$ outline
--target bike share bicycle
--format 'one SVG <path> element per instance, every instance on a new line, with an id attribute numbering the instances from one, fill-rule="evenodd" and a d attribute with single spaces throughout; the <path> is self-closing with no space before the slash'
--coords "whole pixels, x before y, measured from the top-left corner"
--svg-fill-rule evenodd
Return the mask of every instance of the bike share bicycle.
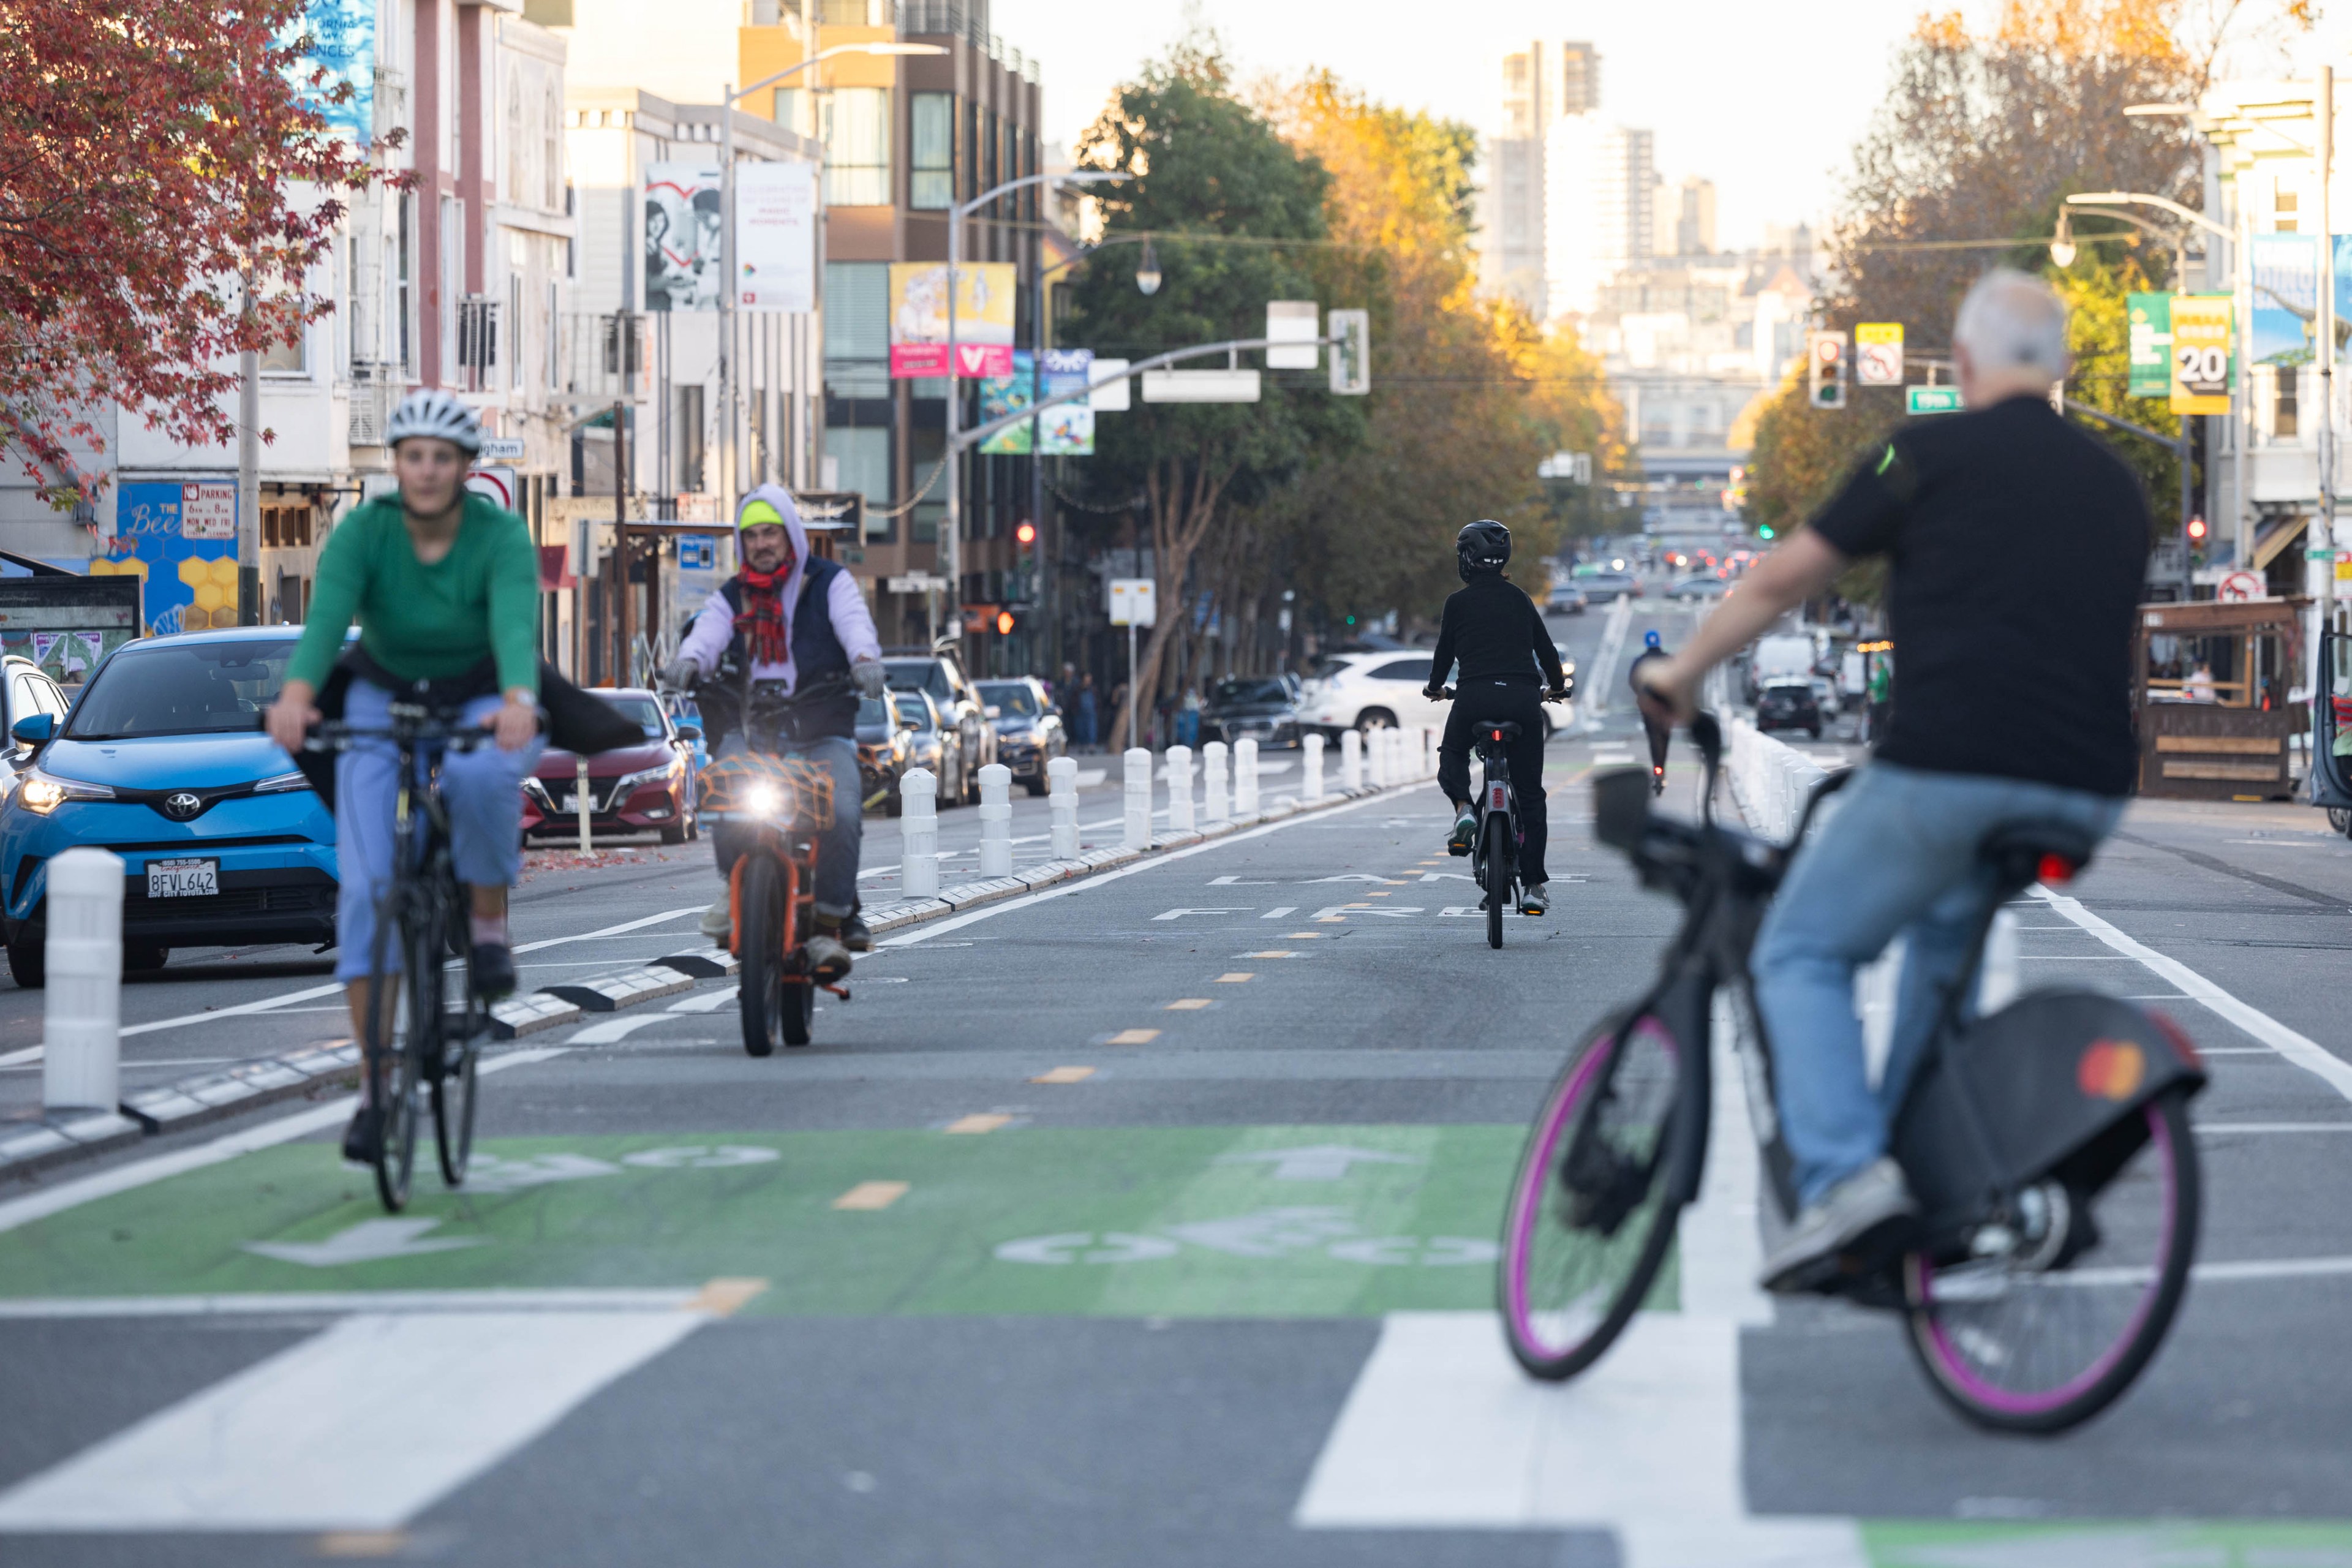
<path id="1" fill-rule="evenodd" d="M 399 752 L 391 881 L 376 908 L 362 1046 L 371 1099 L 384 1113 L 373 1163 L 378 1194 L 387 1211 L 398 1213 L 411 1194 L 421 1094 L 430 1100 L 438 1164 L 448 1186 L 461 1185 L 469 1163 L 477 1110 L 478 1058 L 488 1032 L 488 1005 L 473 981 L 467 899 L 455 873 L 449 820 L 438 790 L 442 757 L 494 742 L 489 731 L 415 703 L 394 702 L 388 727 L 370 728 L 329 721 L 314 725 L 305 751 L 340 753 L 362 742 L 390 742 Z"/>
<path id="2" fill-rule="evenodd" d="M 1920 1206 L 1921 1217 L 1892 1255 L 1850 1259 L 1824 1292 L 1902 1314 L 1912 1352 L 1938 1394 L 1969 1419 L 1995 1429 L 2049 1434 L 2078 1425 L 2114 1401 L 2149 1363 L 2180 1304 L 2196 1247 L 2201 1189 L 2186 1107 L 2207 1080 L 2192 1046 L 2168 1019 L 2084 989 L 2039 989 L 1979 1019 L 1967 1009 L 1998 910 L 2035 883 L 2066 880 L 2090 860 L 2093 841 L 2068 825 L 2021 822 L 1989 834 L 1979 851 L 1990 891 L 1968 963 L 1943 1000 L 1932 1035 L 1894 1120 L 1889 1147 Z M 1724 748 L 1716 719 L 1702 712 L 1689 726 L 1706 771 L 1698 823 L 1653 815 L 1647 772 L 1623 769 L 1595 780 L 1595 837 L 1630 856 L 1644 886 L 1672 892 L 1685 907 L 1685 919 L 1650 991 L 1593 1034 L 1547 1092 L 1513 1183 L 1497 1282 L 1512 1353 L 1532 1375 L 1564 1380 L 1599 1360 L 1647 1297 L 1704 1172 L 1718 1001 L 1727 1016 L 1770 1189 L 1784 1223 L 1798 1207 L 1772 1099 L 1772 1055 L 1751 997 L 1748 957 L 1767 906 L 1817 807 L 1852 774 L 1837 774 L 1814 791 L 1789 846 L 1776 846 L 1716 823 L 1711 805 Z"/>
<path id="3" fill-rule="evenodd" d="M 837 804 L 831 774 L 823 765 L 772 754 L 794 705 L 832 700 L 855 689 L 850 676 L 814 680 L 790 698 L 755 692 L 744 707 L 743 721 L 751 749 L 719 758 L 704 770 L 698 786 L 701 808 L 724 854 L 740 850 L 730 871 L 730 950 L 740 962 L 739 1009 L 744 1049 L 753 1057 L 772 1056 L 778 1044 L 801 1047 L 812 1043 L 815 992 L 821 988 L 849 1001 L 849 989 L 813 969 L 804 948 L 815 921 L 814 892 L 819 835 L 831 826 Z"/>
<path id="4" fill-rule="evenodd" d="M 1481 902 L 1490 948 L 1503 947 L 1505 909 L 1517 902 L 1519 887 L 1517 858 L 1521 834 L 1517 800 L 1509 777 L 1509 746 L 1522 732 L 1519 725 L 1512 721 L 1483 720 L 1478 721 L 1473 745 L 1483 772 L 1472 801 L 1479 820 L 1472 843 L 1473 877 L 1485 894 Z M 1457 695 L 1454 687 L 1441 688 L 1439 700 L 1451 700 Z"/>

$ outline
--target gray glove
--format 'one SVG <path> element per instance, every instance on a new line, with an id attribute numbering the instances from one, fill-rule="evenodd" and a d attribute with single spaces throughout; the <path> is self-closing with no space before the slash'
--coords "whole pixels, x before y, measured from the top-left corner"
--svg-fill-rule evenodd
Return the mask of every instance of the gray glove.
<path id="1" fill-rule="evenodd" d="M 852 678 L 861 696 L 871 699 L 879 699 L 887 688 L 887 668 L 879 659 L 869 659 L 857 660 L 853 666 Z"/>
<path id="2" fill-rule="evenodd" d="M 692 689 L 700 677 L 699 666 L 692 659 L 681 655 L 674 658 L 658 671 L 659 679 L 666 685 L 681 689 Z"/>

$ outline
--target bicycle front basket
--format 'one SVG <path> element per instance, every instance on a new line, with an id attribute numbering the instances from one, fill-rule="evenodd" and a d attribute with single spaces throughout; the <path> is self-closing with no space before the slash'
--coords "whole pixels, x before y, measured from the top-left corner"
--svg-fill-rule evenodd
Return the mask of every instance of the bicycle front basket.
<path id="1" fill-rule="evenodd" d="M 701 809 L 716 816 L 737 816 L 795 825 L 809 830 L 822 830 L 834 825 L 834 783 L 828 768 L 803 760 L 757 753 L 741 753 L 718 759 L 705 768 L 698 778 Z"/>

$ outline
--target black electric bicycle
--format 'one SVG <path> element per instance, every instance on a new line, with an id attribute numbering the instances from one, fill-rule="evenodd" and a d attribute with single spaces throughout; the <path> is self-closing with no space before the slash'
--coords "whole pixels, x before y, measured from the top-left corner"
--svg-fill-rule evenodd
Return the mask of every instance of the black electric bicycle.
<path id="1" fill-rule="evenodd" d="M 384 1110 L 373 1166 L 380 1199 L 390 1213 L 404 1209 L 410 1194 L 422 1099 L 429 1100 L 439 1166 L 448 1186 L 461 1185 L 469 1164 L 476 1117 L 478 1058 L 488 1030 L 488 1005 L 473 983 L 467 898 L 453 869 L 449 821 L 438 791 L 442 758 L 491 742 L 489 732 L 415 704 L 394 702 L 389 725 L 379 729 L 329 722 L 316 726 L 305 750 L 340 753 L 361 744 L 387 742 L 398 751 L 393 868 L 389 885 L 376 905 L 362 1046 L 371 1101 Z"/>
<path id="2" fill-rule="evenodd" d="M 1473 875 L 1483 894 L 1482 904 L 1490 948 L 1500 949 L 1504 943 L 1504 913 L 1517 902 L 1519 889 L 1517 858 L 1521 832 L 1517 799 L 1509 775 L 1509 747 L 1523 732 L 1516 721 L 1479 720 L 1473 743 L 1481 770 L 1472 803 L 1478 818 L 1472 849 Z M 1457 695 L 1454 687 L 1441 688 L 1439 700 L 1451 700 Z M 1565 689 L 1557 699 L 1548 695 L 1546 700 L 1567 700 Z"/>
<path id="3" fill-rule="evenodd" d="M 2035 883 L 2067 879 L 2091 858 L 2093 841 L 2066 824 L 2019 822 L 1989 834 L 1979 852 L 1985 905 L 1969 958 L 1950 988 L 1894 1120 L 1890 1142 L 1922 1212 L 1917 1225 L 1885 1255 L 1845 1258 L 1821 1290 L 1902 1314 L 1912 1351 L 1940 1396 L 1988 1428 L 2050 1434 L 2087 1420 L 2120 1394 L 2153 1357 L 2182 1300 L 2197 1243 L 2200 1180 L 2186 1107 L 2207 1079 L 2191 1045 L 2167 1018 L 2084 990 L 2039 989 L 1981 1018 L 1967 1006 L 1999 907 Z M 1700 822 L 1654 816 L 1646 771 L 1621 769 L 1595 780 L 1595 837 L 1630 856 L 1644 885 L 1672 892 L 1687 912 L 1652 988 L 1590 1037 L 1544 1098 L 1513 1184 L 1498 1273 L 1500 1305 L 1512 1353 L 1533 1376 L 1563 1380 L 1595 1363 L 1649 1295 L 1674 1237 L 1679 1211 L 1698 1194 L 1708 1132 L 1714 1020 L 1721 1002 L 1773 1197 L 1785 1221 L 1797 1206 L 1772 1093 L 1773 1055 L 1754 1006 L 1748 958 L 1766 909 L 1815 809 L 1850 773 L 1817 787 L 1789 846 L 1773 845 L 1715 823 L 1711 805 L 1723 750 L 1717 721 L 1702 713 L 1690 727 L 1706 769 Z"/>

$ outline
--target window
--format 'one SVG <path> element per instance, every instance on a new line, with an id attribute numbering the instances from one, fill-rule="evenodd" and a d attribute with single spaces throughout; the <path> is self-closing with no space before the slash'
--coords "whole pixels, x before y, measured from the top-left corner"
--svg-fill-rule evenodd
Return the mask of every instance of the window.
<path id="1" fill-rule="evenodd" d="M 824 454 L 838 459 L 839 489 L 865 495 L 869 510 L 888 507 L 892 498 L 890 429 L 887 427 L 828 427 L 824 434 Z"/>
<path id="2" fill-rule="evenodd" d="M 2280 365 L 2274 371 L 2274 396 L 2273 409 L 2273 437 L 2281 440 L 2296 438 L 2299 431 L 2299 368 L 2293 365 Z"/>
<path id="3" fill-rule="evenodd" d="M 267 548 L 309 548 L 313 542 L 313 510 L 307 505 L 265 506 L 260 509 L 260 543 Z"/>
<path id="4" fill-rule="evenodd" d="M 519 67 L 512 67 L 508 77 L 506 110 L 507 171 L 506 189 L 501 193 L 507 201 L 519 204 L 525 201 L 528 189 L 528 141 L 525 134 L 521 74 Z"/>
<path id="5" fill-rule="evenodd" d="M 542 161 L 541 176 L 543 205 L 551 210 L 565 205 L 562 176 L 562 165 L 560 104 L 556 89 L 550 85 L 544 91 L 541 114 Z"/>
<path id="6" fill-rule="evenodd" d="M 822 104 L 822 140 L 825 155 L 825 202 L 830 205 L 890 205 L 891 145 L 889 89 L 877 88 L 842 88 L 826 94 Z"/>
<path id="7" fill-rule="evenodd" d="M 705 387 L 698 383 L 674 386 L 676 401 L 675 422 L 679 490 L 685 493 L 700 493 L 704 487 L 705 426 Z"/>
<path id="8" fill-rule="evenodd" d="M 828 262 L 824 269 L 824 355 L 826 361 L 886 361 L 888 357 L 888 264 L 884 262 Z"/>
<path id="9" fill-rule="evenodd" d="M 1426 685 L 1432 674 L 1433 658 L 1424 658 L 1398 659 L 1382 664 L 1370 672 L 1371 679 L 1398 681 L 1412 681 Z"/>
<path id="10" fill-rule="evenodd" d="M 524 358 L 521 342 L 521 333 L 524 279 L 518 261 L 516 268 L 509 271 L 508 281 L 508 323 L 511 336 L 507 357 L 509 369 L 509 386 L 519 391 L 524 384 Z"/>
<path id="11" fill-rule="evenodd" d="M 909 206 L 918 209 L 943 209 L 953 202 L 953 99 L 951 94 L 925 92 L 912 95 L 911 104 Z"/>

